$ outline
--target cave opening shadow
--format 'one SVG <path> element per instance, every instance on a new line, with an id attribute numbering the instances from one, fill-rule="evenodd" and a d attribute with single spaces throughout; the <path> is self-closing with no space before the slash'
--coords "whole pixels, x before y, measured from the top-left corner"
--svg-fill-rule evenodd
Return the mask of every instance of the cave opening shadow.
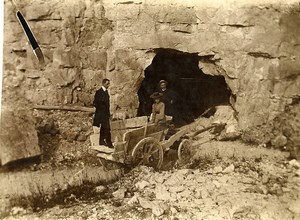
<path id="1" fill-rule="evenodd" d="M 199 63 L 199 57 L 197 54 L 185 53 L 170 49 L 162 49 L 156 50 L 156 54 L 150 66 L 145 69 L 145 77 L 138 91 L 139 105 L 137 115 L 140 116 L 148 116 L 151 114 L 153 101 L 150 97 L 151 94 L 155 92 L 160 92 L 159 84 L 160 80 L 165 80 L 168 82 L 167 86 L 167 90 L 172 90 L 176 96 L 176 102 L 173 106 L 173 122 L 178 126 L 191 122 L 202 114 L 205 110 L 218 105 L 228 105 L 231 94 L 231 92 L 225 81 L 224 76 L 213 76 L 204 74 L 198 65 Z"/>

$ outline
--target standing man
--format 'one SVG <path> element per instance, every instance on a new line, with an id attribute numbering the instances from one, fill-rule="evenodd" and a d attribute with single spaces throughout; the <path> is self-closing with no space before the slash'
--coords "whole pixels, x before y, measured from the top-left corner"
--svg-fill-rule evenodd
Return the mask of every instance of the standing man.
<path id="1" fill-rule="evenodd" d="M 173 117 L 173 121 L 176 123 L 178 119 L 177 104 L 178 106 L 178 95 L 172 90 L 167 88 L 167 81 L 163 80 L 160 80 L 159 85 L 159 92 L 162 93 L 162 97 L 161 99 L 165 104 L 165 114 Z"/>
<path id="2" fill-rule="evenodd" d="M 110 148 L 114 148 L 111 140 L 110 123 L 110 102 L 109 98 L 108 89 L 110 85 L 110 80 L 108 79 L 103 79 L 102 83 L 102 87 L 98 90 L 97 91 L 95 95 L 93 104 L 96 108 L 96 109 L 93 122 L 93 126 L 101 127 L 100 128 L 100 134 L 99 143 L 100 145 L 104 145 Z"/>

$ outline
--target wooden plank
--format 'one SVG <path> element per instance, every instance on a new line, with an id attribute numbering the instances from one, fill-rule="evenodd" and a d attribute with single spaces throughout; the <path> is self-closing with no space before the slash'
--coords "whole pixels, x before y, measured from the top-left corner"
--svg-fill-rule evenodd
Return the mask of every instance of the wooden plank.
<path id="1" fill-rule="evenodd" d="M 99 153 L 96 156 L 104 159 L 107 160 L 119 163 L 124 163 L 124 153 L 114 154 L 116 155 L 112 154 L 101 153 L 103 152 Z"/>
<path id="2" fill-rule="evenodd" d="M 158 132 L 157 132 L 147 135 L 147 137 L 152 137 L 158 141 L 158 142 L 162 141 L 163 135 L 164 135 L 164 131 L 160 131 Z"/>
<path id="3" fill-rule="evenodd" d="M 139 137 L 139 136 L 143 137 L 145 129 L 145 127 L 140 127 L 142 128 L 137 128 L 129 131 L 127 132 L 123 135 L 123 139 L 124 141 L 128 141 L 132 138 Z M 148 125 L 147 133 L 150 132 L 150 129 L 153 130 L 153 129 L 149 128 L 154 126 L 152 125 Z"/>
<path id="4" fill-rule="evenodd" d="M 101 145 L 97 145 L 99 146 L 91 146 L 91 149 L 101 152 L 109 154 L 112 154 L 114 151 L 114 149 L 106 147 L 107 146 Z"/>
<path id="5" fill-rule="evenodd" d="M 170 148 L 174 143 L 175 141 L 179 141 L 182 136 L 183 136 L 192 130 L 196 128 L 200 120 L 201 119 L 199 119 L 194 122 L 185 126 L 181 127 L 179 131 L 170 137 L 168 140 L 164 141 L 161 143 L 164 149 L 166 150 Z M 214 124 L 212 125 L 195 132 L 192 136 L 195 136 L 200 133 L 208 130 L 212 128 L 220 126 L 221 127 L 225 125 L 223 124 Z"/>
<path id="6" fill-rule="evenodd" d="M 180 140 L 181 137 L 186 134 L 189 130 L 188 128 L 184 128 L 173 135 L 167 140 L 163 141 L 161 144 L 164 150 L 166 150 L 170 148 L 174 143 L 176 141 Z"/>
<path id="7" fill-rule="evenodd" d="M 99 134 L 91 134 L 90 136 L 91 146 L 93 147 L 94 146 L 98 146 L 99 144 Z"/>
<path id="8" fill-rule="evenodd" d="M 124 130 L 111 130 L 111 138 L 113 143 L 118 142 L 123 140 L 123 135 L 128 131 L 130 130 L 128 129 Z"/>
<path id="9" fill-rule="evenodd" d="M 119 130 L 124 129 L 137 128 L 143 126 L 145 126 L 147 122 L 147 116 L 140 116 L 142 117 L 129 118 L 129 119 L 113 121 L 110 122 L 111 128 L 111 130 Z"/>
<path id="10" fill-rule="evenodd" d="M 96 156 L 107 160 L 114 161 L 115 161 L 115 160 L 112 155 L 113 154 L 108 154 L 104 153 L 100 152 L 102 153 L 97 153 L 97 155 Z"/>
<path id="11" fill-rule="evenodd" d="M 126 132 L 131 131 L 140 127 L 145 126 L 145 125 L 147 122 L 147 116 L 141 116 L 143 117 L 139 117 L 122 120 L 112 121 L 110 122 L 111 128 L 111 136 L 112 142 L 116 142 L 123 141 L 123 136 Z M 94 142 L 96 142 L 97 144 L 97 138 L 98 138 L 98 144 L 99 142 L 99 135 L 100 129 L 95 129 L 94 132 L 98 134 L 98 137 L 95 137 L 97 136 L 93 137 Z"/>
<path id="12" fill-rule="evenodd" d="M 10 162 L 25 158 L 38 156 L 42 153 L 38 144 L 38 139 L 37 132 L 35 126 L 35 121 L 29 109 L 14 109 L 14 111 L 3 106 L 1 114 L 0 133 L 0 164 L 4 165 Z"/>
<path id="13" fill-rule="evenodd" d="M 120 151 L 125 152 L 126 148 L 125 150 L 125 147 L 127 143 L 128 142 L 122 141 L 121 142 L 117 142 L 113 143 L 115 149 L 115 153 L 122 152 Z"/>
<path id="14" fill-rule="evenodd" d="M 196 128 L 198 124 L 201 119 L 198 119 L 192 123 L 184 126 L 180 128 L 181 129 L 169 138 L 169 139 L 162 142 L 161 143 L 162 146 L 164 150 L 168 150 L 174 143 L 175 142 L 180 140 L 180 138 L 192 130 Z"/>
<path id="15" fill-rule="evenodd" d="M 111 138 L 112 142 L 118 142 L 123 140 L 123 135 L 128 131 L 133 130 L 134 129 L 126 129 L 122 130 L 111 130 Z M 94 143 L 99 143 L 100 133 L 100 129 L 97 129 L 97 126 L 95 130 L 94 129 L 94 134 L 91 135 L 93 135 L 92 140 L 93 138 L 93 143 L 96 142 Z M 93 128 L 95 128 L 94 126 Z"/>
<path id="16" fill-rule="evenodd" d="M 60 106 L 48 105 L 35 105 L 31 108 L 39 110 L 59 110 L 70 111 L 74 111 L 91 112 L 95 112 L 95 108 L 90 107 L 76 106 L 72 106 L 64 105 Z"/>

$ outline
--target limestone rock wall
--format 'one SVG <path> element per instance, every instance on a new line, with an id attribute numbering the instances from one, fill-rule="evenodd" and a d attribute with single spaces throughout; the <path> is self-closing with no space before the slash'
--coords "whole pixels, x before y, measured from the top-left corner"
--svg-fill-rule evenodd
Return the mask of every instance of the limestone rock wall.
<path id="1" fill-rule="evenodd" d="M 147 0 L 80 0 L 76 1 L 66 0 L 34 0 L 15 0 L 15 7 L 11 1 L 5 0 L 4 48 L 3 105 L 13 102 L 17 105 L 19 99 L 27 100 L 29 104 L 75 104 L 91 106 L 94 94 L 104 77 L 111 79 L 111 106 L 113 113 L 118 105 L 119 110 L 130 117 L 134 116 L 138 105 L 137 92 L 144 75 L 144 69 L 150 64 L 155 55 L 154 48 L 168 48 L 190 53 L 198 53 L 200 60 L 199 66 L 206 74 L 223 75 L 228 85 L 237 98 L 234 107 L 238 113 L 239 126 L 243 128 L 264 123 L 276 117 L 300 92 L 300 31 L 299 4 L 297 0 L 283 1 L 224 1 L 193 1 L 175 0 L 171 1 Z M 16 6 L 20 9 L 28 21 L 44 53 L 47 66 L 41 71 L 20 25 L 15 17 Z"/>

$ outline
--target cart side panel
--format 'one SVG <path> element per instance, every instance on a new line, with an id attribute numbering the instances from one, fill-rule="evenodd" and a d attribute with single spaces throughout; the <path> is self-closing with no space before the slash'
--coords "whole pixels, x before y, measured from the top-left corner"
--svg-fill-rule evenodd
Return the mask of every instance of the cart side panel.
<path id="1" fill-rule="evenodd" d="M 146 123 L 147 125 L 147 116 L 141 116 L 143 117 L 139 117 L 122 120 L 112 121 L 110 123 L 111 129 L 111 133 L 112 141 L 114 142 L 118 142 L 123 140 L 123 136 L 126 132 L 130 131 L 139 127 L 145 126 Z"/>
<path id="2" fill-rule="evenodd" d="M 123 141 L 128 143 L 126 153 L 127 151 L 127 155 L 131 155 L 131 152 L 138 142 L 144 138 L 145 127 L 141 127 L 143 128 L 139 128 L 126 132 L 123 137 Z M 163 135 L 163 131 L 156 131 L 157 127 L 153 124 L 147 126 L 147 130 L 146 137 L 153 137 L 159 141 L 160 141 Z"/>
<path id="3" fill-rule="evenodd" d="M 111 130 L 117 130 L 131 128 L 139 127 L 144 126 L 147 124 L 147 116 L 143 116 L 139 117 L 127 119 L 114 121 L 112 121 L 110 122 Z"/>

